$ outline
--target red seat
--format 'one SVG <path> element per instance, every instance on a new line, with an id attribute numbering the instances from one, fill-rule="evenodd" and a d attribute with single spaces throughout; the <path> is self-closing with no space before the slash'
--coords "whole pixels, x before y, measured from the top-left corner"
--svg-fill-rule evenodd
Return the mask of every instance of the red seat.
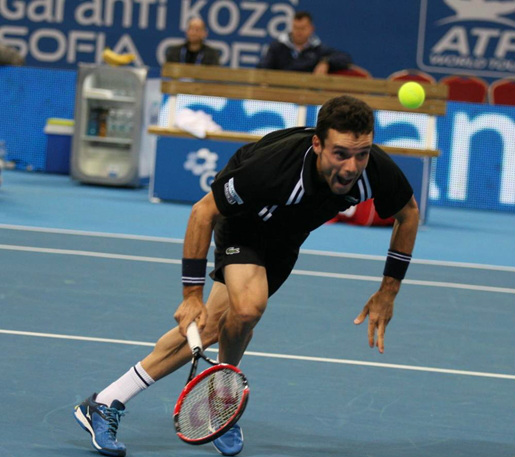
<path id="1" fill-rule="evenodd" d="M 335 71 L 330 74 L 335 75 L 337 75 L 355 77 L 368 78 L 372 78 L 372 76 L 369 71 L 361 67 L 352 64 L 348 69 L 340 70 Z"/>
<path id="2" fill-rule="evenodd" d="M 421 71 L 417 69 L 405 69 L 397 71 L 391 74 L 387 79 L 394 81 L 414 81 L 424 83 L 435 84 L 436 82 L 435 78 L 429 74 Z"/>
<path id="3" fill-rule="evenodd" d="M 340 213 L 328 222 L 330 223 L 341 222 L 353 225 L 370 226 L 390 226 L 394 224 L 395 219 L 392 217 L 386 219 L 382 219 L 376 211 L 374 203 L 374 199 L 369 199 L 349 208 L 345 211 Z"/>
<path id="4" fill-rule="evenodd" d="M 496 105 L 506 105 L 515 106 L 515 77 L 509 77 L 495 81 L 490 85 L 489 92 L 489 100 L 491 104 Z"/>
<path id="5" fill-rule="evenodd" d="M 448 86 L 449 90 L 448 100 L 457 101 L 477 103 L 485 103 L 487 99 L 488 89 L 488 83 L 484 80 L 476 76 L 460 75 L 446 76 L 440 80 L 440 83 Z"/>

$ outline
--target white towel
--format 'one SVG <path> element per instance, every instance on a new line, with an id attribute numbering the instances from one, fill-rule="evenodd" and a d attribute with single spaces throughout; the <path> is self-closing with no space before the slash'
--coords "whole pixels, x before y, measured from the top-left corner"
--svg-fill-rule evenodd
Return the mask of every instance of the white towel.
<path id="1" fill-rule="evenodd" d="M 194 111 L 188 108 L 185 108 L 177 113 L 174 123 L 176 127 L 186 131 L 199 138 L 206 138 L 206 132 L 218 131 L 222 130 L 220 126 L 213 121 L 212 116 L 202 111 Z"/>

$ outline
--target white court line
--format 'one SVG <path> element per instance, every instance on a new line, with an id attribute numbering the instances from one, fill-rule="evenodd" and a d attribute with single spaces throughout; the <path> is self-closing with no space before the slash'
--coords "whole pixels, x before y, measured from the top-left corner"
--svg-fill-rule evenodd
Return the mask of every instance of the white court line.
<path id="1" fill-rule="evenodd" d="M 180 265 L 182 263 L 181 259 L 175 259 L 106 253 L 100 252 L 34 247 L 10 245 L 0 244 L 0 250 L 8 250 L 28 252 L 35 252 L 48 254 L 71 255 L 112 259 L 136 261 Z M 402 284 L 408 284 L 420 286 L 424 286 L 459 289 L 498 293 L 515 294 L 515 289 L 500 287 L 444 282 L 404 279 Z M 383 278 L 371 276 L 303 270 L 294 269 L 291 274 L 295 275 L 353 280 L 376 282 L 381 282 Z M 213 267 L 213 263 L 208 262 L 208 267 Z"/>
<path id="2" fill-rule="evenodd" d="M 415 259 L 417 258 L 411 260 L 410 264 L 419 264 L 436 266 L 453 267 L 460 268 L 481 269 L 497 271 L 515 272 L 515 267 L 496 265 L 473 263 L 464 262 L 446 261 L 423 259 Z M 385 261 L 386 257 L 382 256 L 363 254 L 357 254 L 333 252 L 305 249 L 300 249 L 303 254 L 324 256 L 328 257 L 347 258 L 367 260 Z"/>
<path id="3" fill-rule="evenodd" d="M 182 259 L 174 259 L 154 257 L 139 256 L 131 255 L 107 253 L 90 251 L 71 250 L 65 249 L 45 248 L 24 246 L 8 245 L 0 244 L 0 250 L 9 250 L 27 252 L 34 252 L 50 254 L 69 255 L 102 258 L 122 260 L 126 260 L 157 263 L 171 264 L 182 265 Z"/>
<path id="4" fill-rule="evenodd" d="M 498 293 L 515 294 L 515 289 L 501 287 L 487 286 L 468 284 L 443 282 L 422 280 L 403 279 L 402 284 L 408 284 L 421 286 L 425 286 L 445 288 L 449 288 Z M 292 274 L 318 277 L 322 277 L 340 279 L 359 280 L 364 281 L 381 282 L 383 277 L 377 277 L 361 275 L 343 274 L 339 273 L 321 272 L 305 270 L 297 270 L 293 269 Z"/>
<path id="5" fill-rule="evenodd" d="M 123 239 L 160 242 L 165 242 L 177 244 L 182 244 L 184 240 L 182 239 L 152 236 L 136 235 L 102 232 L 96 232 L 64 229 L 37 227 L 24 226 L 5 224 L 0 224 L 0 229 L 14 230 L 34 232 L 72 235 L 94 237 L 99 237 Z"/>
<path id="6" fill-rule="evenodd" d="M 369 362 L 353 360 L 318 357 L 290 355 L 286 354 L 255 352 L 256 351 L 246 351 L 245 355 L 249 356 L 313 362 L 362 366 L 384 368 L 413 371 L 427 372 L 478 377 L 515 380 L 515 375 L 511 375 L 496 373 L 480 372 L 437 368 L 396 364 Z M 71 340 L 116 344 L 153 347 L 155 343 L 127 340 L 77 336 L 71 335 L 31 332 L 0 329 L 0 334 L 7 334 L 12 335 Z M 218 352 L 213 349 L 206 350 L 212 352 Z"/>
<path id="7" fill-rule="evenodd" d="M 95 237 L 100 237 L 158 242 L 165 242 L 175 244 L 182 244 L 184 239 L 152 236 L 136 235 L 101 232 L 97 232 L 63 229 L 25 226 L 5 224 L 0 224 L 0 229 L 26 231 L 84 236 Z M 418 264 L 450 267 L 480 269 L 511 272 L 515 272 L 515 267 L 474 263 L 420 259 L 415 258 L 411 260 L 411 264 Z M 385 256 L 362 254 L 333 252 L 328 251 L 305 249 L 301 249 L 300 252 L 307 255 L 312 255 L 341 258 L 346 258 L 379 261 L 385 261 Z"/>

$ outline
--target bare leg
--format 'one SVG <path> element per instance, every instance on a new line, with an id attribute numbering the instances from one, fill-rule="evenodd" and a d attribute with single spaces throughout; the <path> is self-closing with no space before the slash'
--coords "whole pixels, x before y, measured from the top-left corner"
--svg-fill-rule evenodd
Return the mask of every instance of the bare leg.
<path id="1" fill-rule="evenodd" d="M 229 308 L 221 317 L 219 321 L 219 361 L 234 365 L 238 365 L 252 336 L 253 329 L 260 319 L 266 308 L 268 296 L 268 286 L 265 267 L 248 264 L 233 264 L 225 267 L 224 273 L 229 299 Z"/>
<path id="2" fill-rule="evenodd" d="M 191 360 L 191 352 L 186 340 L 179 332 L 177 326 L 159 338 L 152 352 L 141 361 L 141 365 L 150 376 L 156 381 L 175 371 Z M 217 342 L 218 338 L 218 323 L 221 317 L 229 306 L 229 300 L 226 285 L 215 281 L 212 288 L 206 304 L 208 314 L 208 318 L 206 326 L 201 334 L 203 346 L 207 347 Z"/>

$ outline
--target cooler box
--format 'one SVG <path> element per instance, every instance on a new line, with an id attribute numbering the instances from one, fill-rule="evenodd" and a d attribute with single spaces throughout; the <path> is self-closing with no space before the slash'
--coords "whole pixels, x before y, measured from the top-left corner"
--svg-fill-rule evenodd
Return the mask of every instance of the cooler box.
<path id="1" fill-rule="evenodd" d="M 51 173 L 66 174 L 70 174 L 70 158 L 72 139 L 74 128 L 74 121 L 66 119 L 48 118 L 44 131 L 47 135 L 47 145 L 46 152 L 45 171 Z"/>

